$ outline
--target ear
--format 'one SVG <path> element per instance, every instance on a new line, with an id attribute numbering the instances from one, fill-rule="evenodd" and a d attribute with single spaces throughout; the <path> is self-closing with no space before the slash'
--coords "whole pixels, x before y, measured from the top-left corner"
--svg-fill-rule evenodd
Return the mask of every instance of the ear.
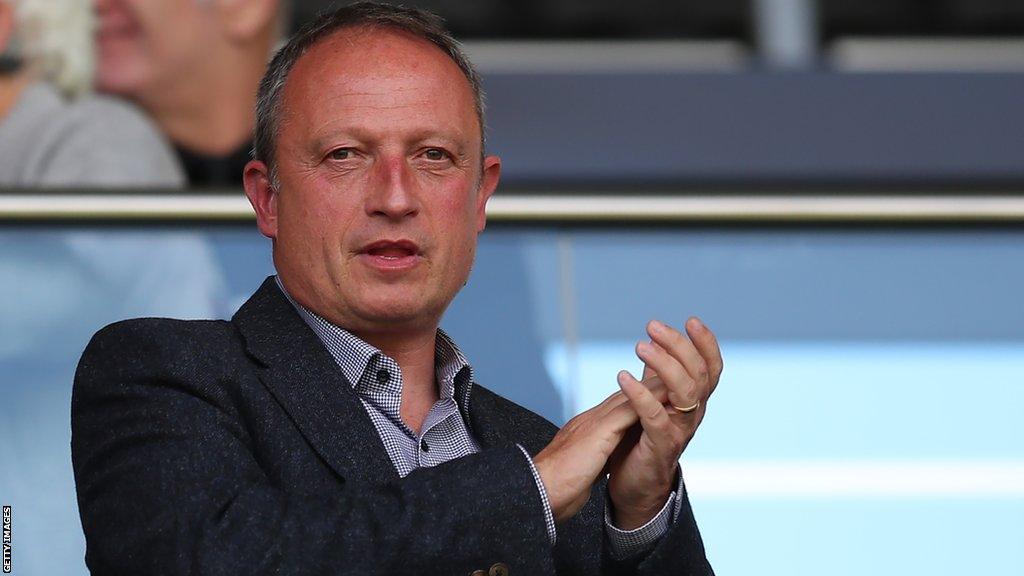
<path id="1" fill-rule="evenodd" d="M 7 0 L 0 0 L 0 53 L 4 52 L 13 33 L 14 21 L 13 7 Z"/>
<path id="2" fill-rule="evenodd" d="M 243 182 L 246 195 L 256 214 L 258 228 L 263 235 L 272 239 L 276 239 L 277 233 L 277 227 L 278 191 L 273 187 L 270 177 L 268 168 L 262 161 L 252 160 L 244 167 Z"/>
<path id="3" fill-rule="evenodd" d="M 273 29 L 279 12 L 279 0 L 216 0 L 216 11 L 221 27 L 229 39 L 236 41 L 249 41 Z"/>
<path id="4" fill-rule="evenodd" d="M 487 156 L 483 162 L 483 167 L 480 184 L 477 193 L 477 210 L 476 214 L 477 224 L 477 232 L 480 233 L 485 229 L 486 223 L 486 206 L 488 201 L 495 191 L 499 182 L 501 169 L 501 159 L 497 156 Z"/>

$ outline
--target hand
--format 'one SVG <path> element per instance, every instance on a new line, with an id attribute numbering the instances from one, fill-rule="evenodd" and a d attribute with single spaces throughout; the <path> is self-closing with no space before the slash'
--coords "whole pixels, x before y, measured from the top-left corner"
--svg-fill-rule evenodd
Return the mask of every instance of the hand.
<path id="1" fill-rule="evenodd" d="M 687 336 L 661 322 L 651 321 L 646 327 L 652 341 L 638 343 L 636 353 L 645 364 L 643 383 L 624 370 L 618 374 L 618 384 L 639 417 L 639 425 L 628 433 L 609 461 L 609 496 L 613 504 L 616 527 L 627 530 L 637 528 L 653 518 L 663 506 L 674 486 L 678 460 L 703 418 L 707 401 L 717 385 L 723 368 L 722 358 L 715 335 L 696 318 L 690 318 L 685 325 Z M 648 389 L 651 383 L 663 384 L 667 390 L 668 407 Z M 699 402 L 699 408 L 685 414 L 671 406 L 688 407 Z"/>
<path id="2" fill-rule="evenodd" d="M 621 442 L 625 433 L 637 422 L 638 416 L 628 398 L 617 391 L 601 403 L 569 420 L 542 451 L 534 459 L 534 464 L 544 485 L 555 521 L 561 522 L 575 515 L 588 500 L 592 485 L 605 468 L 609 457 Z M 668 399 L 666 388 L 659 382 L 652 382 L 647 393 L 659 403 Z"/>

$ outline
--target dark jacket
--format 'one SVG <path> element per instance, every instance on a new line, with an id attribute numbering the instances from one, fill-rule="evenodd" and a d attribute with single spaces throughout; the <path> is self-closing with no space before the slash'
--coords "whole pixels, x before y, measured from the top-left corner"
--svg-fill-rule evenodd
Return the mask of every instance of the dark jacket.
<path id="1" fill-rule="evenodd" d="M 559 528 L 557 546 L 549 547 L 538 490 L 517 442 L 536 455 L 556 433 L 555 425 L 476 384 L 469 398 L 469 426 L 483 451 L 399 478 L 362 404 L 325 348 L 269 279 L 229 322 L 141 319 L 112 324 L 95 335 L 82 357 L 75 380 L 72 404 L 72 454 L 80 512 L 87 543 L 86 562 L 94 575 L 433 574 L 468 575 L 475 570 L 501 574 L 501 562 L 512 576 L 588 574 L 711 574 L 686 495 L 676 524 L 649 555 L 612 563 L 603 537 L 604 486 L 599 482 L 581 513 Z"/>

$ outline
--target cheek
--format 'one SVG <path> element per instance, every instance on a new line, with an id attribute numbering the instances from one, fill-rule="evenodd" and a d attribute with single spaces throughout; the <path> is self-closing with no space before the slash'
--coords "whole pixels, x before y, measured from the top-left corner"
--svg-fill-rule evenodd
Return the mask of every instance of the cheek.
<path id="1" fill-rule="evenodd" d="M 303 190 L 303 197 L 283 199 L 279 202 L 279 240 L 288 244 L 292 250 L 303 252 L 297 255 L 305 260 L 315 260 L 324 252 L 335 252 L 343 249 L 345 236 L 352 220 L 349 207 L 341 205 L 337 202 L 337 196 L 307 190 Z"/>
<path id="2" fill-rule="evenodd" d="M 439 206 L 444 212 L 443 224 L 440 231 L 450 247 L 451 252 L 452 264 L 460 268 L 468 268 L 474 256 L 477 237 L 477 224 L 475 203 L 470 195 L 464 191 L 459 194 L 446 196 L 450 200 Z"/>
<path id="3" fill-rule="evenodd" d="M 457 180 L 440 186 L 435 200 L 439 207 L 443 208 L 444 214 L 448 215 L 454 224 L 471 221 L 475 211 L 477 194 L 475 180 L 468 178 L 460 178 Z"/>
<path id="4" fill-rule="evenodd" d="M 146 65 L 152 67 L 153 73 L 162 77 L 173 77 L 176 81 L 182 78 L 188 78 L 191 70 L 204 61 L 211 42 L 208 29 L 211 16 L 200 13 L 193 0 L 186 6 L 182 6 L 177 10 L 166 9 L 152 10 L 138 14 L 138 22 L 139 34 L 138 47 L 140 58 L 144 60 Z"/>
<path id="5" fill-rule="evenodd" d="M 100 40 L 99 46 L 98 81 L 101 88 L 114 91 L 122 91 L 131 94 L 151 87 L 159 79 L 169 75 L 166 56 L 159 53 L 153 39 L 146 36 L 144 32 L 138 31 L 132 35 Z"/>

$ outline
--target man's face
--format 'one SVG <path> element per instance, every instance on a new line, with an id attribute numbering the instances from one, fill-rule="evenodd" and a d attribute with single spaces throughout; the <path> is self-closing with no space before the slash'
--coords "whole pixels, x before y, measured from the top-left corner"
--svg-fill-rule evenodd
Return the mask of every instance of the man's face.
<path id="1" fill-rule="evenodd" d="M 275 149 L 280 187 L 270 202 L 273 222 L 261 215 L 260 229 L 274 240 L 274 263 L 287 289 L 301 302 L 336 323 L 364 334 L 432 328 L 467 279 L 474 257 L 477 235 L 485 226 L 485 204 L 497 184 L 501 161 L 488 156 L 481 167 L 481 134 L 470 84 L 455 63 L 430 42 L 397 32 L 377 30 L 343 30 L 316 45 L 298 60 L 290 73 L 283 95 L 283 113 Z"/>
<path id="2" fill-rule="evenodd" d="M 200 0 L 94 0 L 98 23 L 96 35 L 98 51 L 97 86 L 99 90 L 131 97 L 147 91 L 160 90 L 189 77 L 189 73 L 210 49 L 210 43 L 216 39 L 216 23 L 210 12 L 211 8 Z"/>

